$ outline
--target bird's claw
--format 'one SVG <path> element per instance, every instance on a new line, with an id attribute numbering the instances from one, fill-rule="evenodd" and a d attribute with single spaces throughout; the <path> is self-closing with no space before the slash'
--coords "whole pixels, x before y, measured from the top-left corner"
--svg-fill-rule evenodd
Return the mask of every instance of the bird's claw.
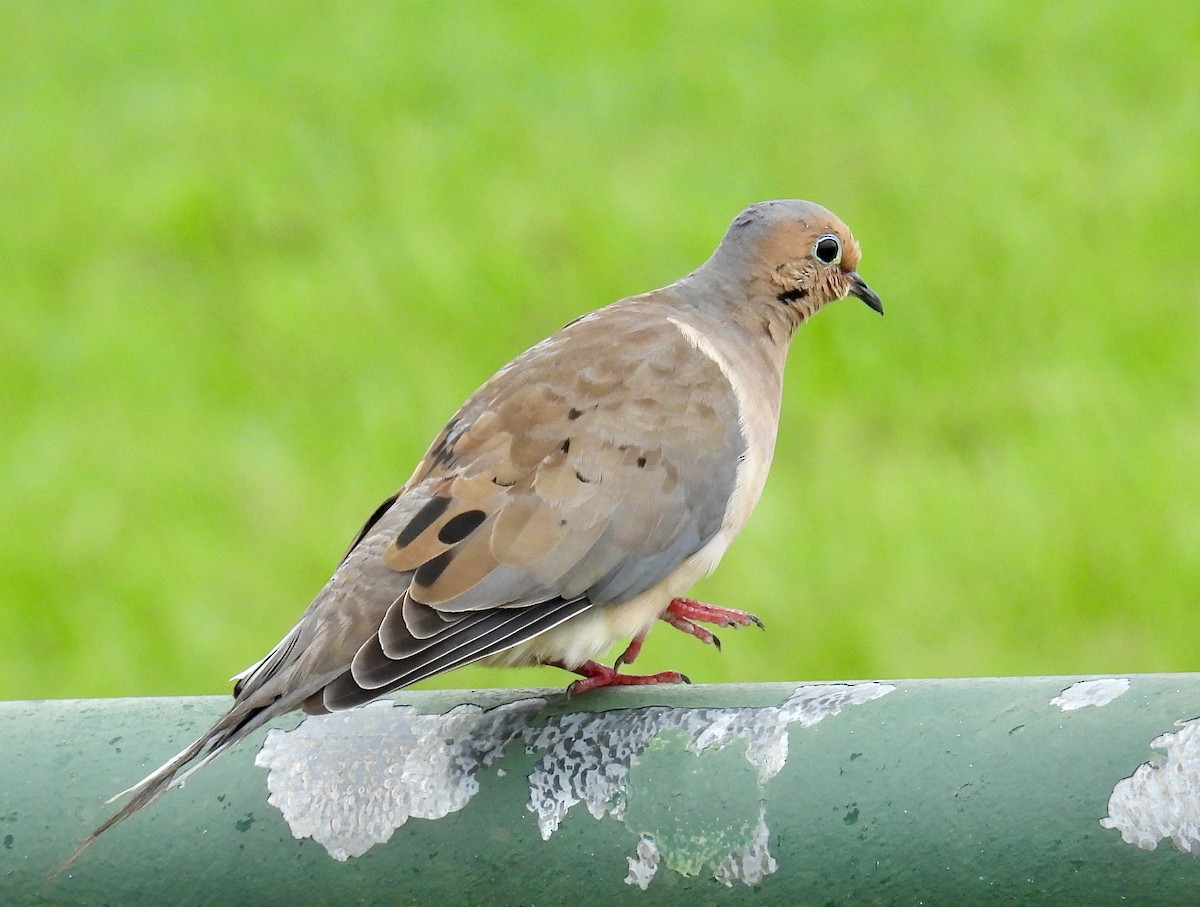
<path id="1" fill-rule="evenodd" d="M 765 630 L 765 625 L 759 617 L 748 612 L 712 605 L 686 598 L 676 598 L 671 601 L 662 618 L 688 633 L 692 631 L 677 624 L 676 620 L 686 621 L 691 624 L 705 623 L 720 627 L 738 627 L 753 624 Z"/>
<path id="2" fill-rule="evenodd" d="M 566 668 L 581 675 L 580 679 L 570 684 L 567 689 L 567 697 L 572 698 L 599 687 L 614 686 L 633 686 L 654 685 L 662 683 L 693 683 L 688 676 L 676 671 L 667 671 L 649 675 L 622 674 L 615 667 L 611 667 L 589 660 L 573 668 Z M 565 668 L 564 664 L 556 665 Z"/>

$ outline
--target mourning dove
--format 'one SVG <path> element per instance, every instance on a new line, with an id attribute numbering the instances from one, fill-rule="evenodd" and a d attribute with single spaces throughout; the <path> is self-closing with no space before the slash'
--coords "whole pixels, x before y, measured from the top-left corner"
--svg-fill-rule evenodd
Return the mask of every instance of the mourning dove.
<path id="1" fill-rule="evenodd" d="M 700 623 L 735 626 L 759 621 L 751 615 L 678 597 L 714 568 L 747 520 L 763 489 L 776 439 L 786 352 L 796 328 L 825 304 L 853 294 L 881 314 L 881 301 L 857 273 L 861 247 L 833 213 L 808 201 L 782 200 L 754 204 L 736 217 L 712 257 L 693 272 L 663 289 L 624 299 L 575 320 L 498 371 L 450 419 L 403 487 L 378 507 L 355 537 L 338 567 L 295 626 L 267 656 L 235 677 L 233 706 L 201 737 L 134 787 L 126 804 L 86 839 L 71 861 L 112 825 L 139 810 L 266 722 L 297 707 L 311 714 L 350 708 L 428 677 L 477 661 L 504 666 L 552 664 L 583 675 L 573 692 L 606 685 L 686 680 L 677 671 L 641 677 L 617 671 L 635 658 L 648 631 L 660 618 L 708 643 L 716 640 Z M 613 668 L 592 661 L 622 638 L 632 640 Z"/>

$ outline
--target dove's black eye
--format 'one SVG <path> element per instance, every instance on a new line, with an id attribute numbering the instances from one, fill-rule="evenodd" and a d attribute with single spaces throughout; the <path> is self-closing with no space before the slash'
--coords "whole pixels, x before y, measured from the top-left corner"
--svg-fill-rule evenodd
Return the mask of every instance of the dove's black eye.
<path id="1" fill-rule="evenodd" d="M 840 261 L 842 250 L 840 240 L 832 234 L 825 234 L 818 239 L 813 248 L 813 255 L 821 263 L 827 265 L 834 265 Z"/>

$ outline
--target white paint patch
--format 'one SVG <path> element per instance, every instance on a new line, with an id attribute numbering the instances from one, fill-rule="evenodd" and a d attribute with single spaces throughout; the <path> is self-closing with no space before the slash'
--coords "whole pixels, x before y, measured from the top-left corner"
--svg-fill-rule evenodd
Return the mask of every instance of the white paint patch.
<path id="1" fill-rule="evenodd" d="M 545 705 L 545 699 L 525 699 L 488 710 L 464 704 L 443 715 L 419 715 L 416 709 L 380 700 L 354 710 L 309 718 L 293 731 L 270 730 L 254 764 L 268 768 L 269 802 L 280 810 L 296 838 L 312 837 L 337 861 L 360 856 L 376 844 L 388 841 L 395 830 L 412 818 L 437 819 L 463 808 L 479 789 L 477 772 L 500 758 L 506 745 L 527 730 L 529 720 Z"/>
<path id="2" fill-rule="evenodd" d="M 769 829 L 765 821 L 766 803 L 759 801 L 759 820 L 750 841 L 743 850 L 728 855 L 715 870 L 713 879 L 731 888 L 735 881 L 741 881 L 748 885 L 755 885 L 778 869 L 778 864 L 769 851 Z M 639 839 L 634 856 L 628 857 L 629 871 L 624 881 L 645 891 L 659 869 L 661 857 L 654 837 L 643 834 Z"/>
<path id="3" fill-rule="evenodd" d="M 1064 711 L 1073 711 L 1089 706 L 1102 707 L 1112 702 L 1130 689 L 1130 680 L 1123 678 L 1110 678 L 1077 682 L 1064 690 L 1056 697 L 1050 700 L 1050 704 L 1060 707 Z"/>
<path id="4" fill-rule="evenodd" d="M 572 807 L 582 804 L 594 818 L 622 821 L 638 838 L 625 881 L 644 889 L 663 865 L 688 876 L 704 870 L 720 883 L 756 885 L 779 868 L 768 847 L 767 801 L 760 786 L 780 772 L 787 760 L 789 725 L 808 727 L 853 705 L 866 703 L 892 692 L 896 687 L 881 683 L 802 685 L 780 706 L 756 708 L 673 708 L 664 706 L 554 715 L 538 726 L 545 699 L 524 699 L 487 710 L 464 704 L 443 715 L 420 715 L 415 708 L 381 700 L 347 712 L 309 718 L 293 731 L 270 730 L 255 763 L 268 769 L 269 803 L 279 808 L 296 838 L 312 837 L 338 861 L 361 855 L 386 840 L 410 818 L 437 819 L 463 808 L 479 789 L 480 770 L 497 762 L 510 742 L 523 741 L 527 753 L 543 755 L 528 777 L 530 798 L 527 808 L 536 815 L 541 838 L 549 840 Z M 755 773 L 746 785 L 745 810 L 704 817 L 714 825 L 693 836 L 678 836 L 667 843 L 626 821 L 627 806 L 654 815 L 653 793 L 645 786 L 629 785 L 630 770 L 664 732 L 679 738 L 694 756 L 738 744 Z"/>
<path id="5" fill-rule="evenodd" d="M 768 875 L 773 874 L 778 868 L 778 864 L 769 851 L 769 830 L 765 820 L 766 804 L 764 800 L 759 806 L 759 821 L 751 841 L 742 852 L 730 855 L 718 868 L 714 875 L 715 879 L 731 888 L 734 880 L 740 880 L 749 885 L 757 884 Z"/>
<path id="6" fill-rule="evenodd" d="M 750 743 L 745 757 L 759 769 L 760 784 L 775 776 L 786 762 L 788 746 L 787 725 L 811 726 L 849 706 L 865 703 L 893 691 L 895 686 L 880 683 L 803 685 L 781 706 L 757 708 L 675 708 L 660 706 L 631 710 L 592 713 L 584 712 L 554 716 L 535 736 L 526 751 L 544 750 L 546 754 L 530 777 L 532 795 L 528 808 L 537 814 L 541 836 L 548 840 L 571 808 L 581 802 L 597 820 L 607 815 L 622 818 L 626 778 L 632 761 L 650 741 L 669 728 L 679 729 L 690 737 L 689 750 L 698 755 L 708 747 L 725 748 L 736 736 Z"/>
<path id="7" fill-rule="evenodd" d="M 636 886 L 645 891 L 658 870 L 659 864 L 659 853 L 653 838 L 643 834 L 638 841 L 634 856 L 627 858 L 629 866 L 629 871 L 624 881 L 628 884 Z"/>
<path id="8" fill-rule="evenodd" d="M 531 797 L 528 808 L 537 814 L 541 837 L 549 839 L 571 808 L 581 803 L 596 820 L 608 815 L 623 822 L 630 793 L 627 782 L 631 766 L 652 740 L 669 729 L 680 731 L 688 738 L 688 749 L 698 756 L 709 747 L 721 749 L 740 739 L 747 743 L 746 759 L 757 768 L 759 786 L 780 772 L 787 760 L 789 724 L 809 727 L 849 706 L 866 703 L 893 691 L 895 686 L 879 683 L 809 685 L 800 687 L 780 707 L 678 709 L 660 706 L 624 711 L 567 714 L 553 717 L 532 739 L 527 751 L 543 750 L 546 754 L 530 777 Z M 724 854 L 713 876 L 729 886 L 736 879 L 753 886 L 778 868 L 767 848 L 769 833 L 763 811 L 757 828 L 742 848 Z M 656 845 L 653 862 L 687 864 L 687 860 L 674 861 Z M 649 871 L 649 863 L 639 849 L 639 880 Z"/>
<path id="9" fill-rule="evenodd" d="M 1178 850 L 1200 857 L 1200 718 L 1178 723 L 1179 732 L 1161 735 L 1151 742 L 1151 747 L 1166 752 L 1166 758 L 1160 764 L 1145 763 L 1137 768 L 1131 776 L 1117 783 L 1109 800 L 1107 816 L 1099 821 L 1103 827 L 1118 830 L 1125 842 L 1147 850 L 1154 850 L 1160 840 L 1169 838 Z"/>

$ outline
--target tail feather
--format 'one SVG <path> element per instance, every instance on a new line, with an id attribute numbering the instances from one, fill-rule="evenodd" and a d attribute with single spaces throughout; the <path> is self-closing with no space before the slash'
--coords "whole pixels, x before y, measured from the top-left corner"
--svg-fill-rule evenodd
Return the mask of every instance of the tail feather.
<path id="1" fill-rule="evenodd" d="M 168 761 L 131 787 L 106 801 L 110 803 L 128 796 L 128 801 L 87 836 L 68 859 L 55 869 L 50 878 L 54 879 L 76 862 L 97 839 L 115 825 L 153 803 L 169 790 L 181 784 L 195 771 L 206 765 L 272 718 L 294 707 L 278 708 L 278 700 L 267 705 L 248 707 L 247 703 L 238 703 L 203 734 Z"/>

